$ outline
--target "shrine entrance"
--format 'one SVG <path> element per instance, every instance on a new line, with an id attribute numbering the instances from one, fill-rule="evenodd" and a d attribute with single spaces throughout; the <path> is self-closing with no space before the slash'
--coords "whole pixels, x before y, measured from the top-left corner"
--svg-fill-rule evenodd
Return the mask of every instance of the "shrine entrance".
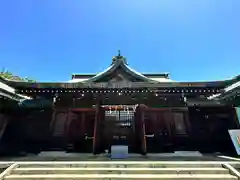
<path id="1" fill-rule="evenodd" d="M 127 145 L 129 149 L 129 153 L 130 152 L 134 151 L 135 140 L 134 136 L 135 134 L 134 121 L 135 111 L 134 107 L 128 106 L 115 106 L 117 107 L 111 106 L 107 106 L 105 112 L 105 126 L 104 131 L 105 149 L 111 150 L 109 148 L 113 145 Z"/>

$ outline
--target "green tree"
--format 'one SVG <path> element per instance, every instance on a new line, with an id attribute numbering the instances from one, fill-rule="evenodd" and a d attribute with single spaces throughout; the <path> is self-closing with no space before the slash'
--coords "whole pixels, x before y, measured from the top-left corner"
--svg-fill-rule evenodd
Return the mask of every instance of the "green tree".
<path id="1" fill-rule="evenodd" d="M 36 81 L 27 77 L 23 78 L 24 77 L 20 77 L 16 75 L 15 75 L 11 72 L 5 69 L 3 69 L 2 71 L 1 69 L 0 76 L 0 77 L 10 80 L 20 81 L 31 82 L 36 82 Z"/>

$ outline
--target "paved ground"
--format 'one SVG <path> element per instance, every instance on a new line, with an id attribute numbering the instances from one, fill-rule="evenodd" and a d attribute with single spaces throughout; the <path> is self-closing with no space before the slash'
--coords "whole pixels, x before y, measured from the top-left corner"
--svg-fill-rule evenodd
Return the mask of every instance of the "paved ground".
<path id="1" fill-rule="evenodd" d="M 54 152 L 44 152 L 42 153 L 37 155 L 33 154 L 30 154 L 26 156 L 18 157 L 4 157 L 0 158 L 0 161 L 111 161 L 111 159 L 105 154 L 96 155 L 90 154 L 74 153 Z M 236 161 L 236 159 L 227 159 L 219 157 L 216 155 L 210 154 L 206 154 L 199 156 L 177 156 L 169 154 L 148 154 L 147 156 L 143 156 L 138 154 L 129 154 L 129 157 L 126 159 L 121 159 L 121 161 L 227 161 L 225 160 L 232 161 Z"/>

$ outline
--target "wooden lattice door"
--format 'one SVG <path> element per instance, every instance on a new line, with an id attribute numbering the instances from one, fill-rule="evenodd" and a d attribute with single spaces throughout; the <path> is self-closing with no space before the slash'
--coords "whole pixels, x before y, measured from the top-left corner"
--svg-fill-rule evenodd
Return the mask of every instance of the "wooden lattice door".
<path id="1" fill-rule="evenodd" d="M 120 107 L 119 109 L 115 108 L 112 112 L 112 108 L 105 111 L 105 124 L 104 133 L 105 147 L 109 150 L 112 145 L 127 145 L 129 150 L 129 152 L 133 151 L 135 142 L 134 139 L 134 110 L 129 108 L 122 108 Z"/>

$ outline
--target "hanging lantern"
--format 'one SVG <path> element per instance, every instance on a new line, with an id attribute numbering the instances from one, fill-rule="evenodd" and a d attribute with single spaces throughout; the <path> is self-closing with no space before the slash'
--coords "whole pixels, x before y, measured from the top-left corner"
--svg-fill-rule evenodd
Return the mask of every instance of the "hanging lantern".
<path id="1" fill-rule="evenodd" d="M 133 106 L 133 111 L 135 112 L 138 105 L 139 104 L 137 104 Z"/>
<path id="2" fill-rule="evenodd" d="M 53 99 L 53 104 L 57 103 L 56 102 L 57 97 L 54 96 Z"/>
<path id="3" fill-rule="evenodd" d="M 184 96 L 184 103 L 188 102 L 187 101 L 187 97 Z"/>
<path id="4" fill-rule="evenodd" d="M 112 114 L 112 110 L 111 112 L 112 108 L 111 110 L 111 105 L 109 105 L 109 113 Z"/>
<path id="5" fill-rule="evenodd" d="M 127 108 L 127 114 L 130 114 L 128 105 Z"/>

